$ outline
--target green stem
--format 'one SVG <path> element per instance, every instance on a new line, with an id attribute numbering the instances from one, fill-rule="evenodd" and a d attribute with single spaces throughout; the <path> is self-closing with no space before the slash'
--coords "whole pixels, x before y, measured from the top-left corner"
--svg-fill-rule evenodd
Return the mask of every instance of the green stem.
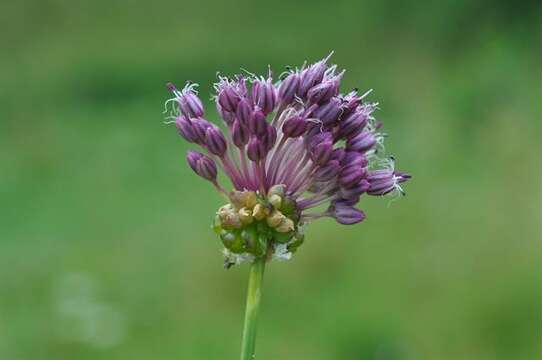
<path id="1" fill-rule="evenodd" d="M 263 277 L 265 265 L 265 257 L 261 258 L 255 259 L 250 268 L 246 303 L 246 307 L 241 352 L 241 360 L 253 360 L 255 357 L 255 347 L 257 318 L 260 302 Z"/>

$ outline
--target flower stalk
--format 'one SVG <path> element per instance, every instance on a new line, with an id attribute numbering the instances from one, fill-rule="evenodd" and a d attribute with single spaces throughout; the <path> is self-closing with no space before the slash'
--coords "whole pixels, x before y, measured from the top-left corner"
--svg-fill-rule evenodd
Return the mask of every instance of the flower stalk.
<path id="1" fill-rule="evenodd" d="M 260 305 L 263 279 L 265 264 L 266 261 L 265 256 L 254 260 L 250 267 L 246 302 L 246 306 L 241 351 L 241 360 L 251 360 L 255 359 L 255 348 L 257 324 L 257 319 Z"/>

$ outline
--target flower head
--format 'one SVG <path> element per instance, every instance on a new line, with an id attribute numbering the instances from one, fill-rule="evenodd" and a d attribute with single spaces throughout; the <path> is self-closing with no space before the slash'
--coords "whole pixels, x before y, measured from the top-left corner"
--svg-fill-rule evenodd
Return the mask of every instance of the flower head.
<path id="1" fill-rule="evenodd" d="M 200 176 L 209 181 L 228 198 L 229 202 L 217 211 L 213 227 L 225 246 L 226 266 L 260 257 L 288 259 L 304 241 L 304 226 L 310 222 L 323 217 L 331 217 L 341 224 L 354 224 L 365 220 L 365 214 L 355 207 L 363 195 L 382 196 L 390 193 L 405 194 L 401 184 L 411 176 L 395 170 L 394 157 L 385 157 L 383 145 L 385 134 L 380 132 L 381 123 L 372 116 L 378 104 L 365 101 L 368 92 L 360 96 L 356 90 L 344 94 L 340 94 L 340 83 L 345 71 L 338 72 L 336 65 L 328 65 L 329 56 L 311 65 L 294 69 L 290 68 L 275 81 L 270 71 L 267 77 L 237 75 L 231 78 L 221 76 L 215 85 L 217 110 L 224 123 L 224 131 L 204 118 L 204 109 L 196 90 L 196 84 L 188 83 L 181 92 L 169 83 L 168 87 L 175 97 L 167 101 L 174 103 L 172 116 L 179 134 L 187 141 L 199 145 L 207 154 L 189 150 L 187 158 L 190 167 Z M 228 192 L 217 182 L 217 166 L 231 181 L 234 190 Z"/>

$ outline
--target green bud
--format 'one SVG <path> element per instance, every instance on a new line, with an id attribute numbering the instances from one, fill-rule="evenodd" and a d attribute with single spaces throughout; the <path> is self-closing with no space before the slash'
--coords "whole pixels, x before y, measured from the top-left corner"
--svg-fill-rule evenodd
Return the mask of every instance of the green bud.
<path id="1" fill-rule="evenodd" d="M 293 233 L 291 232 L 286 233 L 274 232 L 273 236 L 273 240 L 278 243 L 288 243 L 292 238 Z"/>
<path id="2" fill-rule="evenodd" d="M 245 251 L 241 237 L 238 232 L 223 230 L 220 233 L 220 237 L 222 241 L 222 242 L 226 248 L 235 253 L 241 253 Z"/>
<path id="3" fill-rule="evenodd" d="M 272 231 L 267 225 L 265 222 L 258 222 L 256 225 L 256 230 L 258 233 L 259 234 L 263 234 L 269 237 L 270 236 Z"/>
<path id="4" fill-rule="evenodd" d="M 241 237 L 246 245 L 246 250 L 250 253 L 256 256 L 261 256 L 265 254 L 267 243 L 265 235 L 257 233 L 256 229 L 250 227 L 245 229 L 241 233 Z"/>
<path id="5" fill-rule="evenodd" d="M 305 237 L 303 233 L 298 231 L 298 232 L 295 233 L 293 237 L 293 241 L 288 245 L 287 249 L 292 253 L 296 251 L 298 247 L 302 245 L 304 241 L 304 237 Z"/>
<path id="6" fill-rule="evenodd" d="M 270 196 L 268 200 L 269 202 L 275 209 L 279 209 L 281 206 L 282 202 L 282 198 L 280 195 L 274 194 Z"/>
<path id="7" fill-rule="evenodd" d="M 215 215 L 214 219 L 213 220 L 212 226 L 211 226 L 214 233 L 219 234 L 222 228 L 220 219 L 219 215 Z"/>
<path id="8" fill-rule="evenodd" d="M 280 209 L 285 215 L 289 216 L 294 213 L 296 209 L 296 205 L 295 201 L 291 199 L 292 198 L 286 196 L 282 199 L 282 203 Z"/>

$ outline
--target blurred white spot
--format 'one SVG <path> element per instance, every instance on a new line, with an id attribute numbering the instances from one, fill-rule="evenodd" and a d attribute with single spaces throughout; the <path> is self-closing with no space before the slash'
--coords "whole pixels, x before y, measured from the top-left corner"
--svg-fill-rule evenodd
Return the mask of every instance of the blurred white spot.
<path id="1" fill-rule="evenodd" d="M 55 313 L 59 321 L 59 335 L 64 341 L 79 342 L 97 348 L 109 348 L 118 344 L 124 339 L 126 332 L 126 322 L 122 313 L 111 304 L 105 302 L 98 297 L 99 287 L 97 281 L 88 274 L 78 273 L 72 273 L 66 275 L 58 280 L 53 289 L 53 304 Z"/>

